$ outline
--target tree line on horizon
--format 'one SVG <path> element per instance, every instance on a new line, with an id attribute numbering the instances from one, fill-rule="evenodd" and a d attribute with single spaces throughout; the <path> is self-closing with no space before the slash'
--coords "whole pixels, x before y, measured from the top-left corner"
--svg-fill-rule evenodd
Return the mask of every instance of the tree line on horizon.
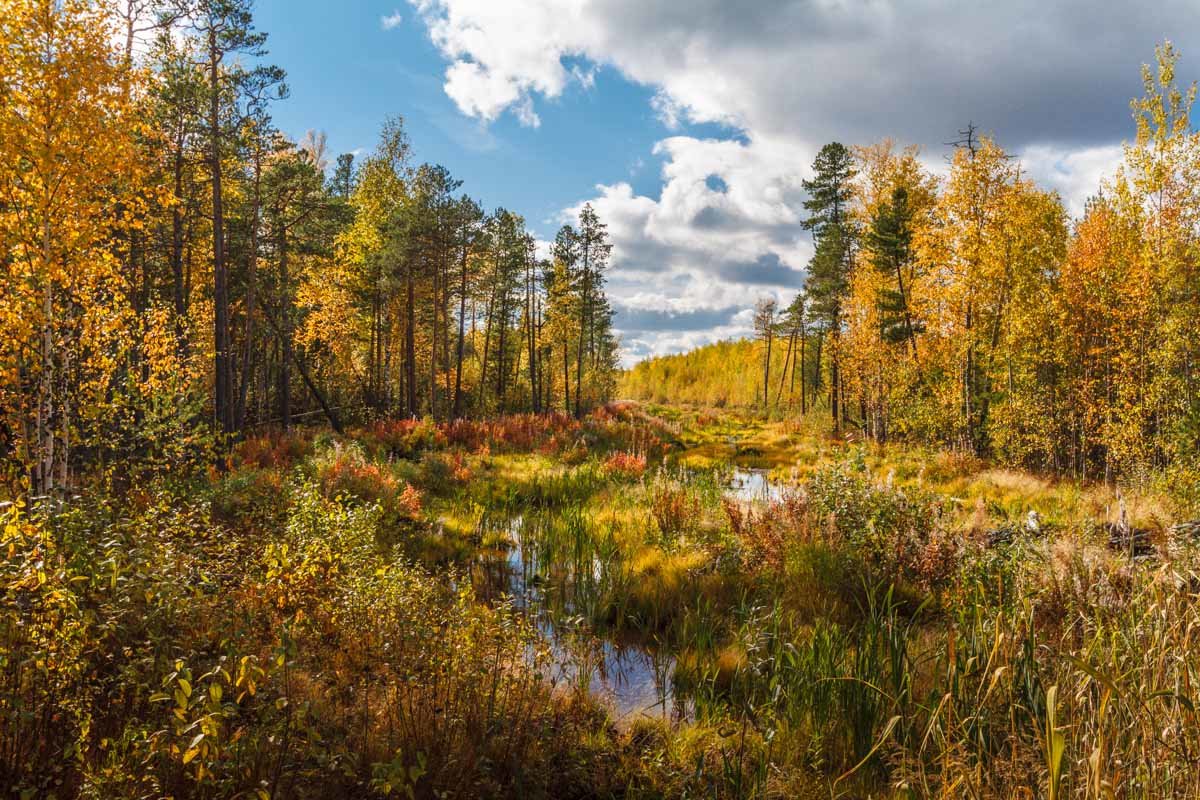
<path id="1" fill-rule="evenodd" d="M 375 150 L 361 160 L 344 153 L 331 162 L 323 134 L 311 132 L 294 142 L 272 124 L 271 105 L 287 96 L 284 71 L 264 62 L 266 35 L 254 28 L 250 0 L 128 0 L 123 4 L 85 0 L 17 0 L 0 17 L 0 404 L 0 481 L 39 496 L 70 487 L 78 467 L 141 460 L 170 464 L 204 445 L 219 452 L 256 425 L 289 426 L 302 416 L 324 416 L 333 427 L 380 416 L 429 416 L 440 420 L 507 412 L 560 410 L 577 416 L 609 397 L 615 382 L 617 346 L 604 285 L 610 246 L 606 227 L 589 205 L 557 234 L 550 258 L 540 258 L 523 217 L 502 208 L 487 212 L 443 166 L 417 163 L 401 117 L 387 120 Z"/>
<path id="2" fill-rule="evenodd" d="M 802 288 L 786 306 L 765 297 L 754 308 L 755 342 L 727 342 L 638 364 L 623 378 L 627 396 L 708 404 L 752 406 L 780 417 L 820 412 L 834 433 L 854 432 L 879 443 L 897 439 L 941 446 L 1037 469 L 1107 479 L 1195 459 L 1200 447 L 1200 139 L 1189 119 L 1197 87 L 1180 87 L 1175 78 L 1177 51 L 1164 42 L 1154 67 L 1143 67 L 1144 97 L 1132 102 L 1137 134 L 1115 175 L 1100 186 L 1079 220 L 1071 221 L 1058 194 L 1039 187 L 1022 172 L 1021 162 L 970 125 L 956 144 L 947 176 L 940 178 L 921 164 L 917 147 L 824 145 L 815 159 L 804 205 L 815 245 Z"/>

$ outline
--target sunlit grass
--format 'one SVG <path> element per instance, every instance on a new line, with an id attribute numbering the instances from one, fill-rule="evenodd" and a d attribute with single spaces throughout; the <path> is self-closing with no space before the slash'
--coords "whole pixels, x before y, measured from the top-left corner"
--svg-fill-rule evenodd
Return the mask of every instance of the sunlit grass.
<path id="1" fill-rule="evenodd" d="M 182 512 L 142 492 L 127 507 L 139 520 L 118 533 L 79 535 L 103 516 L 63 517 L 74 548 L 131 540 L 170 556 L 184 575 L 200 571 L 201 586 L 188 612 L 173 610 L 174 639 L 240 613 L 255 636 L 240 644 L 266 665 L 280 647 L 302 647 L 290 672 L 274 666 L 260 678 L 271 701 L 301 702 L 378 774 L 407 773 L 412 764 L 382 743 L 426 748 L 426 787 L 456 787 L 455 759 L 463 758 L 480 782 L 516 780 L 485 759 L 517 751 L 567 784 L 634 796 L 809 797 L 1037 796 L 1055 769 L 1063 797 L 1187 797 L 1200 790 L 1200 772 L 1179 748 L 1200 749 L 1195 715 L 1200 616 L 1193 597 L 1200 552 L 1189 539 L 1168 532 L 1181 513 L 1161 484 L 1116 488 L 1035 475 L 948 453 L 836 440 L 803 423 L 762 420 L 733 412 L 671 409 L 665 422 L 628 407 L 612 421 L 592 423 L 592 450 L 566 439 L 553 447 L 468 448 L 439 441 L 440 432 L 408 424 L 389 446 L 333 435 L 254 442 L 233 473 L 212 477 L 207 521 L 221 536 L 181 547 Z M 650 654 L 681 717 L 653 722 L 598 695 L 598 682 L 626 678 L 605 653 L 617 646 Z M 1152 530 L 1155 553 L 1143 562 L 1108 544 L 1108 528 L 1124 514 L 1128 523 Z M 734 466 L 761 469 L 786 489 L 771 499 L 734 499 L 729 491 Z M 144 570 L 106 544 L 113 589 L 149 580 Z M 414 731 L 388 734 L 382 717 L 354 729 L 361 698 Z M 257 746 L 277 748 L 285 715 L 264 713 Z M 452 736 L 434 735 L 443 707 L 465 720 Z M 539 425 L 520 420 L 496 426 L 524 442 Z M 1043 756 L 1057 729 L 1066 743 L 1057 768 Z M 189 681 L 200 681 L 208 651 L 196 645 Z M 685 445 L 662 458 L 653 430 Z M 490 680 L 504 693 L 485 714 Z M 173 597 L 166 586 L 155 583 L 150 596 Z M 1012 542 L 988 545 L 1001 528 Z"/>

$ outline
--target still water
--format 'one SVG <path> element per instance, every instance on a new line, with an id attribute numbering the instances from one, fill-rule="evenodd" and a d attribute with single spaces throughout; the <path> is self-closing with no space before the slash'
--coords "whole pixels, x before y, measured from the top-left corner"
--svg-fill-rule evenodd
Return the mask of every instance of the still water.
<path id="1" fill-rule="evenodd" d="M 595 633 L 585 624 L 587 588 L 604 584 L 610 562 L 594 552 L 565 561 L 561 553 L 554 554 L 538 544 L 543 530 L 556 522 L 541 511 L 537 516 L 513 515 L 502 522 L 507 546 L 486 550 L 480 554 L 477 575 L 481 596 L 489 600 L 507 600 L 534 617 L 538 629 L 550 651 L 550 681 L 588 691 L 609 703 L 619 725 L 647 716 L 677 721 L 693 717 L 691 703 L 675 694 L 672 678 L 676 659 L 666 649 L 641 642 L 623 642 Z M 775 501 L 783 495 L 784 486 L 769 479 L 767 470 L 735 467 L 725 490 L 730 499 L 754 503 Z"/>

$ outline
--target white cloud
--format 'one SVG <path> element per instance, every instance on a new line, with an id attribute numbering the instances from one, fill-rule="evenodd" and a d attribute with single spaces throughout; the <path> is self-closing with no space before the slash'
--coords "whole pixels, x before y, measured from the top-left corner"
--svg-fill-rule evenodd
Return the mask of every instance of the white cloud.
<path id="1" fill-rule="evenodd" d="M 1166 30 L 1183 41 L 1200 39 L 1195 0 L 1110 0 L 1097 10 L 1093 0 L 1025 0 L 963 7 L 959 0 L 762 0 L 746 3 L 711 0 L 410 0 L 448 64 L 444 88 L 462 113 L 488 122 L 509 111 L 528 127 L 540 124 L 535 103 L 559 97 L 572 82 L 589 89 L 597 69 L 608 68 L 654 91 L 650 108 L 672 133 L 688 123 L 721 123 L 740 133 L 737 141 L 670 136 L 654 148 L 663 161 L 661 192 L 655 197 L 638 195 L 623 181 L 600 185 L 592 201 L 614 238 L 611 295 L 629 308 L 695 310 L 750 304 L 761 293 L 788 294 L 811 250 L 801 226 L 802 179 L 819 145 L 830 140 L 862 145 L 888 136 L 922 145 L 930 168 L 944 172 L 945 143 L 970 120 L 1021 157 L 1025 168 L 1043 185 L 1058 190 L 1074 215 L 1120 157 L 1120 140 L 1132 135 L 1127 98 L 1140 93 L 1139 69 Z M 740 328 L 732 321 L 701 331 L 640 331 L 626 343 L 627 353 L 656 352 L 718 338 Z M 1178 74 L 1191 76 L 1185 59 Z"/>
<path id="2" fill-rule="evenodd" d="M 526 95 L 515 107 L 515 112 L 521 124 L 527 127 L 535 128 L 540 127 L 541 122 L 540 118 L 534 110 L 532 99 Z"/>
<path id="3" fill-rule="evenodd" d="M 576 63 L 571 68 L 570 72 L 572 77 L 585 89 L 593 89 L 595 84 L 596 67 L 586 69 Z"/>
<path id="4" fill-rule="evenodd" d="M 535 94 L 550 98 L 559 96 L 572 76 L 561 61 L 572 49 L 563 43 L 572 38 L 571 24 L 578 16 L 570 10 L 560 14 L 551 2 L 506 3 L 493 0 L 410 0 L 429 30 L 430 38 L 451 63 L 446 72 L 446 92 L 463 113 L 491 121 L 505 110 L 513 110 L 524 125 L 536 125 L 538 120 L 531 101 Z"/>
<path id="5" fill-rule="evenodd" d="M 1166 31 L 1184 42 L 1200 37 L 1194 0 L 1162 0 L 1149 6 L 1136 0 L 1109 0 L 1098 10 L 1093 0 L 1018 0 L 963 8 L 960 0 L 762 0 L 737 4 L 721 0 L 410 0 L 429 29 L 432 41 L 452 64 L 473 63 L 495 83 L 509 85 L 507 106 L 527 96 L 558 97 L 572 72 L 564 62 L 611 66 L 630 79 L 659 91 L 656 106 L 669 111 L 668 119 L 727 123 L 756 135 L 784 138 L 803 130 L 814 140 L 872 141 L 885 135 L 928 145 L 940 144 L 971 119 L 1016 149 L 1036 141 L 1113 142 L 1129 131 L 1127 98 L 1140 91 L 1139 67 Z"/>
<path id="6" fill-rule="evenodd" d="M 668 94 L 661 90 L 651 98 L 651 107 L 665 127 L 672 131 L 680 129 L 685 112 L 681 105 Z"/>
<path id="7" fill-rule="evenodd" d="M 1098 193 L 1102 180 L 1113 177 L 1123 157 L 1123 147 L 1119 145 L 1107 145 L 1074 150 L 1052 145 L 1033 145 L 1025 148 L 1021 156 L 1022 166 L 1038 184 L 1058 191 L 1069 213 L 1075 217 L 1082 216 L 1087 199 Z"/>
<path id="8" fill-rule="evenodd" d="M 403 18 L 400 12 L 397 9 L 390 14 L 382 16 L 380 19 L 380 23 L 384 31 L 385 30 L 392 30 L 400 26 L 403 22 Z"/>
<path id="9" fill-rule="evenodd" d="M 540 260 L 550 259 L 553 251 L 553 242 L 540 239 L 535 239 L 535 257 Z"/>
<path id="10" fill-rule="evenodd" d="M 812 248 L 800 224 L 801 183 L 811 154 L 774 142 L 705 140 L 675 136 L 658 144 L 656 153 L 665 157 L 662 192 L 658 199 L 636 194 L 627 182 L 597 186 L 598 195 L 590 201 L 608 227 L 613 244 L 608 292 L 617 308 L 703 317 L 699 312 L 750 306 L 764 294 L 790 302 Z M 622 340 L 626 360 L 647 352 L 669 352 L 749 332 L 749 321 L 734 319 L 720 325 L 706 324 L 691 330 L 675 325 L 669 330 L 638 330 Z M 563 222 L 576 220 L 582 203 L 563 212 Z M 720 178 L 725 191 L 716 191 L 707 184 L 710 177 Z M 622 328 L 622 316 L 618 314 L 617 327 Z"/>

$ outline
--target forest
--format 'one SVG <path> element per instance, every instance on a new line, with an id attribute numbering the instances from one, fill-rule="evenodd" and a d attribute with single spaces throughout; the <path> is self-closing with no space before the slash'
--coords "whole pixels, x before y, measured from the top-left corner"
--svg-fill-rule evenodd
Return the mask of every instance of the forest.
<path id="1" fill-rule="evenodd" d="M 630 398 L 738 407 L 786 419 L 821 408 L 834 432 L 848 431 L 881 445 L 893 439 L 956 450 L 1036 471 L 1106 481 L 1193 463 L 1200 448 L 1200 383 L 1195 372 L 1200 345 L 1200 270 L 1197 265 L 1196 221 L 1200 212 L 1196 181 L 1200 144 L 1189 117 L 1196 90 L 1175 84 L 1176 51 L 1166 43 L 1143 75 L 1146 95 L 1133 103 L 1135 136 L 1116 175 L 1096 188 L 1080 219 L 1071 221 L 1060 197 L 1022 176 L 1021 161 L 971 126 L 961 132 L 944 178 L 923 167 L 918 149 L 890 142 L 852 148 L 834 142 L 822 148 L 812 166 L 806 222 L 816 244 L 803 287 L 785 306 L 769 296 L 757 303 L 753 319 L 756 341 L 723 342 L 688 353 L 641 361 L 626 376 L 621 391 Z"/>
<path id="2" fill-rule="evenodd" d="M 403 116 L 384 118 L 371 152 L 333 154 L 317 130 L 292 141 L 271 118 L 289 91 L 247 0 L 3 0 L 0 24 L 0 797 L 36 800 L 434 798 L 1192 798 L 1200 796 L 1200 336 L 1200 136 L 1189 119 L 1197 89 L 1176 79 L 1179 52 L 1165 42 L 1145 68 L 1122 163 L 1075 218 L 991 137 L 965 127 L 943 172 L 932 171 L 916 147 L 824 145 L 803 185 L 813 252 L 798 294 L 763 298 L 752 311 L 755 336 L 621 366 L 620 318 L 609 298 L 618 242 L 590 203 L 543 244 L 519 214 L 475 200 L 445 166 L 422 163 Z"/>
<path id="3" fill-rule="evenodd" d="M 163 4 L 128 3 L 121 13 L 96 3 L 18 3 L 5 21 L 4 220 L 3 397 L 0 430 L 8 480 L 40 496 L 74 485 L 79 465 L 135 462 L 170 469 L 210 445 L 221 451 L 247 431 L 316 414 L 337 431 L 349 420 L 388 415 L 435 418 L 557 409 L 577 415 L 611 393 L 617 349 L 602 285 L 610 246 L 604 225 L 589 208 L 555 238 L 553 261 L 539 259 L 523 218 L 501 208 L 487 214 L 443 166 L 417 163 L 401 117 L 384 122 L 376 149 L 358 163 L 350 153 L 331 158 L 319 132 L 292 143 L 271 124 L 271 102 L 288 96 L 283 70 L 264 64 L 266 34 L 255 31 L 248 3 Z"/>

